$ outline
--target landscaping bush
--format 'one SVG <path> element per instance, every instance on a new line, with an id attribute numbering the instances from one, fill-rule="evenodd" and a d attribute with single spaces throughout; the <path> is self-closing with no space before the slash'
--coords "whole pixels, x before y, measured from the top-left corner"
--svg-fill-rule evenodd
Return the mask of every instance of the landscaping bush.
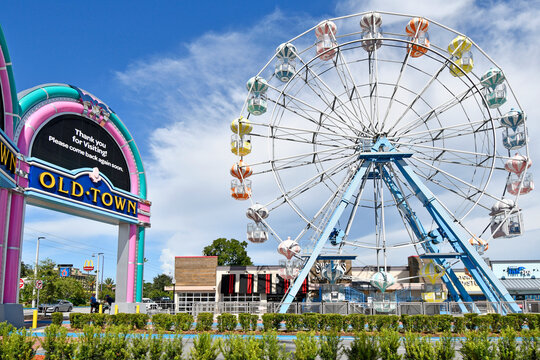
<path id="1" fill-rule="evenodd" d="M 366 332 L 362 331 L 362 332 L 356 334 L 354 339 L 349 348 L 344 350 L 344 352 L 347 356 L 349 360 L 377 360 L 379 356 L 379 348 L 375 337 L 369 336 Z"/>
<path id="2" fill-rule="evenodd" d="M 68 360 L 74 357 L 75 343 L 69 342 L 67 335 L 67 329 L 59 325 L 53 324 L 44 329 L 44 337 L 39 340 L 42 348 L 46 351 L 46 359 L 57 360 Z"/>
<path id="3" fill-rule="evenodd" d="M 473 318 L 477 317 L 479 315 L 476 313 L 467 313 L 463 315 L 465 323 L 465 328 L 468 330 L 475 330 L 475 325 L 473 321 Z"/>
<path id="4" fill-rule="evenodd" d="M 258 329 L 258 324 L 259 316 L 255 314 L 254 314 L 250 316 L 251 330 L 253 331 L 257 331 Z"/>
<path id="5" fill-rule="evenodd" d="M 152 316 L 152 324 L 154 329 L 164 331 L 171 331 L 175 323 L 175 319 L 174 315 L 168 314 L 156 314 Z"/>
<path id="6" fill-rule="evenodd" d="M 235 315 L 228 313 L 223 313 L 223 314 L 217 316 L 217 325 L 218 331 L 222 332 L 227 331 L 233 331 L 236 329 L 237 325 L 237 319 Z"/>
<path id="7" fill-rule="evenodd" d="M 321 322 L 320 326 L 321 325 L 320 329 L 323 330 L 327 330 L 331 331 L 338 332 L 342 330 L 344 326 L 344 316 L 339 314 L 326 314 L 321 317 L 321 319 L 325 319 Z"/>
<path id="8" fill-rule="evenodd" d="M 320 314 L 316 313 L 306 313 L 302 314 L 302 319 L 303 327 L 309 331 L 317 331 L 319 328 L 319 322 Z"/>
<path id="9" fill-rule="evenodd" d="M 404 345 L 405 349 L 404 360 L 431 360 L 436 358 L 435 350 L 431 343 L 429 338 L 425 337 L 422 337 L 417 334 L 408 332 L 405 337 Z"/>
<path id="10" fill-rule="evenodd" d="M 399 326 L 399 316 L 395 315 L 375 315 L 374 317 L 375 321 L 375 325 L 378 331 L 385 329 L 398 330 Z"/>
<path id="11" fill-rule="evenodd" d="M 279 330 L 273 328 L 275 314 L 273 313 L 266 313 L 262 315 L 262 319 L 264 331 Z"/>
<path id="12" fill-rule="evenodd" d="M 70 327 L 74 329 L 82 329 L 84 325 L 83 319 L 86 314 L 78 313 L 70 313 L 69 315 Z"/>
<path id="13" fill-rule="evenodd" d="M 453 341 L 454 340 L 450 332 L 446 331 L 448 332 L 443 333 L 439 340 L 440 341 L 435 342 L 434 347 L 436 356 L 435 359 L 440 360 L 453 360 L 455 356 L 455 345 Z"/>
<path id="14" fill-rule="evenodd" d="M 518 359 L 519 354 L 518 353 L 517 341 L 516 340 L 517 335 L 516 331 L 512 328 L 506 328 L 501 331 L 501 336 L 497 342 L 497 348 L 498 360 L 514 360 Z"/>
<path id="15" fill-rule="evenodd" d="M 105 325 L 107 321 L 107 317 L 108 315 L 101 313 L 102 314 L 96 313 L 92 314 L 87 314 L 91 316 L 88 317 L 90 321 L 92 324 L 101 328 L 103 328 Z"/>
<path id="16" fill-rule="evenodd" d="M 208 333 L 200 333 L 193 341 L 193 346 L 190 351 L 189 358 L 191 360 L 215 360 L 219 353 L 219 340 L 213 341 L 212 336 Z M 201 313 L 197 318 L 198 319 L 201 314 L 209 314 L 214 315 L 210 313 Z M 200 323 L 197 321 L 197 325 Z M 204 316 L 207 318 L 207 315 Z"/>
<path id="17" fill-rule="evenodd" d="M 0 334 L 2 338 L 0 342 L 0 358 L 5 359 L 32 360 L 36 352 L 34 346 L 36 339 L 29 331 L 24 328 L 20 330 L 15 330 L 15 328 L 5 323 L 0 330 Z"/>
<path id="18" fill-rule="evenodd" d="M 130 345 L 128 350 L 130 353 L 132 359 L 145 359 L 148 352 L 149 346 L 149 339 L 144 335 L 138 334 L 134 334 L 130 340 Z"/>
<path id="19" fill-rule="evenodd" d="M 319 351 L 318 344 L 316 339 L 313 333 L 298 332 L 295 340 L 293 340 L 295 344 L 295 360 L 315 360 Z"/>
<path id="20" fill-rule="evenodd" d="M 59 312 L 57 312 L 51 314 L 51 320 L 52 324 L 57 325 L 62 325 L 63 319 L 63 313 Z"/>
<path id="21" fill-rule="evenodd" d="M 260 340 L 256 339 L 252 337 L 246 338 L 239 336 L 234 336 L 234 335 L 226 338 L 218 344 L 220 348 L 223 356 L 225 360 L 259 360 L 263 358 L 264 350 L 260 343 Z"/>
<path id="22" fill-rule="evenodd" d="M 413 322 L 411 316 L 407 314 L 403 314 L 400 319 L 402 324 L 402 326 L 401 331 L 404 332 L 413 331 Z"/>
<path id="23" fill-rule="evenodd" d="M 302 316 L 298 314 L 285 314 L 283 315 L 285 323 L 286 331 L 290 332 L 300 330 L 302 327 Z"/>
<path id="24" fill-rule="evenodd" d="M 106 330 L 104 334 L 102 334 L 100 343 L 100 347 L 102 354 L 102 358 L 105 359 L 126 360 L 130 359 L 129 344 L 129 331 L 126 327 L 116 326 L 112 326 Z"/>
<path id="25" fill-rule="evenodd" d="M 96 360 L 102 358 L 101 343 L 101 329 L 95 326 L 90 325 L 86 325 L 83 329 L 82 335 L 78 337 L 79 342 L 77 343 L 76 358 L 88 360 Z"/>
<path id="26" fill-rule="evenodd" d="M 436 322 L 436 331 L 439 332 L 447 332 L 451 330 L 452 326 L 453 316 L 451 315 L 437 315 L 435 316 Z"/>
<path id="27" fill-rule="evenodd" d="M 148 339 L 148 352 L 147 357 L 151 360 L 159 360 L 162 358 L 162 354 L 164 349 L 164 343 L 163 334 L 159 334 L 153 337 L 151 333 Z"/>
<path id="28" fill-rule="evenodd" d="M 191 329 L 194 319 L 192 315 L 188 313 L 179 313 L 175 315 L 174 316 L 174 326 L 176 331 L 188 331 Z"/>
<path id="29" fill-rule="evenodd" d="M 472 329 L 474 329 L 481 332 L 490 332 L 491 328 L 492 318 L 487 316 L 488 315 L 484 315 L 480 316 L 475 316 L 471 318 L 472 325 Z"/>
<path id="30" fill-rule="evenodd" d="M 286 360 L 290 358 L 289 353 L 286 349 L 285 344 L 280 344 L 275 332 L 268 332 L 264 334 L 263 333 L 261 341 L 261 345 L 263 349 L 263 358 L 267 360 Z"/>
<path id="31" fill-rule="evenodd" d="M 463 317 L 458 316 L 453 318 L 453 323 L 452 332 L 455 333 L 459 334 L 464 332 L 466 328 L 465 325 L 465 318 Z"/>
<path id="32" fill-rule="evenodd" d="M 346 323 L 351 327 L 353 331 L 357 332 L 361 331 L 365 331 L 366 317 L 365 315 L 361 314 L 352 314 L 347 316 Z"/>
<path id="33" fill-rule="evenodd" d="M 465 339 L 461 343 L 461 349 L 458 351 L 461 353 L 463 360 L 493 359 L 495 359 L 496 353 L 495 347 L 488 337 L 488 332 L 481 332 L 472 331 L 465 333 Z"/>
<path id="34" fill-rule="evenodd" d="M 183 339 L 181 336 L 176 335 L 164 342 L 163 351 L 163 359 L 170 360 L 183 360 L 183 350 L 184 346 Z"/>
<path id="35" fill-rule="evenodd" d="M 368 330 L 368 331 L 372 332 L 376 330 L 376 321 L 375 316 L 371 315 L 367 315 L 366 318 L 366 322 Z"/>
<path id="36" fill-rule="evenodd" d="M 522 334 L 522 343 L 520 349 L 521 359 L 534 360 L 540 360 L 540 330 L 536 329 L 534 330 L 527 331 Z"/>
<path id="37" fill-rule="evenodd" d="M 342 348 L 341 344 L 342 340 L 340 335 L 336 332 L 330 332 L 320 336 L 319 341 L 319 357 L 323 360 L 337 360 L 341 353 Z"/>
<path id="38" fill-rule="evenodd" d="M 252 315 L 248 313 L 240 313 L 238 316 L 238 321 L 241 327 L 242 331 L 247 332 L 250 330 L 251 322 L 251 317 Z"/>
<path id="39" fill-rule="evenodd" d="M 383 329 L 379 341 L 379 355 L 381 358 L 381 360 L 401 360 L 401 355 L 398 354 L 398 350 L 400 345 L 400 334 L 396 331 L 387 329 Z"/>
<path id="40" fill-rule="evenodd" d="M 213 321 L 213 313 L 207 313 L 200 313 L 197 315 L 196 330 L 199 331 L 210 331 L 212 327 Z"/>
<path id="41" fill-rule="evenodd" d="M 491 332 L 495 333 L 499 333 L 503 328 L 502 327 L 502 316 L 499 314 L 494 313 L 492 314 L 487 314 L 486 317 L 490 319 L 490 326 Z"/>

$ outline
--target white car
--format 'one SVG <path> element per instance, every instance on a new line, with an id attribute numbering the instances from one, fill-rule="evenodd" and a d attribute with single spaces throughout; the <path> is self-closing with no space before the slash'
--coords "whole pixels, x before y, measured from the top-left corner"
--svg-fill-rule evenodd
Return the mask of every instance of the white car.
<path id="1" fill-rule="evenodd" d="M 147 311 L 148 310 L 156 310 L 161 309 L 156 302 L 155 302 L 149 298 L 142 298 L 142 302 L 145 303 Z"/>

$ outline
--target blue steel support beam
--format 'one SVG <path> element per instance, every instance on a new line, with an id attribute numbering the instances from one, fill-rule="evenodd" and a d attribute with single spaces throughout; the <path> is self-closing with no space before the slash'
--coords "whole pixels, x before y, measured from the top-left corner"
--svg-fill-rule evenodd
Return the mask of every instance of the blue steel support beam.
<path id="1" fill-rule="evenodd" d="M 438 201 L 433 194 L 420 180 L 403 159 L 397 159 L 394 162 L 412 187 L 416 195 L 422 202 L 437 223 L 446 233 L 452 245 L 456 251 L 464 253 L 462 260 L 465 264 L 470 266 L 469 271 L 484 293 L 489 301 L 499 303 L 503 312 L 507 312 L 501 302 L 507 302 L 507 304 L 514 313 L 521 313 L 520 309 L 499 279 L 494 275 L 485 262 L 468 241 L 470 237 L 449 215 L 444 207 Z"/>
<path id="2" fill-rule="evenodd" d="M 334 228 L 353 196 L 358 190 L 364 176 L 371 163 L 368 161 L 363 161 L 360 167 L 357 169 L 342 198 L 320 236 L 309 258 L 305 264 L 289 290 L 279 309 L 279 313 L 286 313 L 290 305 L 294 300 L 303 282 L 308 275 L 311 269 Z"/>
<path id="3" fill-rule="evenodd" d="M 424 241 L 428 236 L 422 224 L 412 209 L 408 205 L 401 191 L 394 181 L 392 177 L 384 167 L 383 170 L 383 179 L 391 193 L 393 194 L 395 201 L 418 240 L 422 242 L 421 244 L 424 250 L 429 253 L 438 253 L 439 251 L 438 247 L 430 241 Z M 445 275 L 443 275 L 442 280 L 446 286 L 452 300 L 460 303 L 459 306 L 463 312 L 468 312 L 467 311 L 461 300 L 465 301 L 472 302 L 472 299 L 451 268 L 443 258 L 434 258 L 434 261 L 445 269 Z"/>

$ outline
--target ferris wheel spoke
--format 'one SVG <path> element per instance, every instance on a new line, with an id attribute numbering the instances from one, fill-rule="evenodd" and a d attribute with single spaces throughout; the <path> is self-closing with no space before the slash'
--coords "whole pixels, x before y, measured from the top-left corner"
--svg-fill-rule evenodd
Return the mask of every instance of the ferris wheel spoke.
<path id="1" fill-rule="evenodd" d="M 352 145 L 350 143 L 359 139 L 355 137 L 349 138 L 345 136 L 338 136 L 334 134 L 328 134 L 323 132 L 311 131 L 302 131 L 290 130 L 275 126 L 271 126 L 271 135 L 252 132 L 249 134 L 253 136 L 266 138 L 270 138 L 281 141 L 285 141 L 301 143 L 305 143 L 313 145 L 332 147 L 339 147 Z M 347 143 L 343 141 L 348 140 Z"/>
<path id="2" fill-rule="evenodd" d="M 272 99 L 268 99 L 270 101 L 286 110 L 291 111 L 290 103 L 292 102 L 297 104 L 298 106 L 296 109 L 304 113 L 306 119 L 316 124 L 321 126 L 327 130 L 333 132 L 332 129 L 322 125 L 322 118 L 323 116 L 330 120 L 337 129 L 342 130 L 346 130 L 351 131 L 356 134 L 357 130 L 343 119 L 338 117 L 333 116 L 329 113 L 319 109 L 305 101 L 298 98 L 290 94 L 281 93 L 284 103 L 287 98 L 290 102 L 286 105 L 280 101 L 276 101 Z M 319 115 L 319 122 L 307 112 L 304 107 L 311 109 L 315 113 Z M 343 124 L 346 128 L 341 128 L 337 123 Z M 279 91 L 275 87 L 274 90 Z M 300 115 L 299 113 L 296 114 Z"/>
<path id="3" fill-rule="evenodd" d="M 456 160 L 447 159 L 439 157 L 438 159 L 436 155 L 436 161 L 439 162 L 455 165 L 464 166 L 468 166 L 476 168 L 480 168 L 491 169 L 492 167 L 491 165 L 483 164 L 485 163 L 490 159 L 495 159 L 492 157 L 487 157 L 483 160 L 478 163 L 467 161 L 460 161 L 461 157 L 457 160 Z M 428 161 L 432 161 L 433 159 L 434 158 L 429 158 L 416 155 L 414 155 L 414 158 L 416 158 Z M 504 167 L 496 167 L 496 166 L 492 169 L 499 170 L 505 170 Z"/>
<path id="4" fill-rule="evenodd" d="M 301 60 L 304 66 L 306 73 L 306 77 L 301 79 L 308 84 L 308 77 L 311 76 L 315 80 L 315 84 L 321 89 L 321 93 L 326 93 L 321 88 L 321 86 L 332 95 L 333 99 L 331 103 L 333 108 L 336 108 L 336 104 L 349 112 L 349 118 L 352 116 L 361 127 L 364 132 L 369 132 L 370 130 L 362 121 L 362 112 L 360 109 L 360 116 L 349 109 L 346 103 L 344 103 L 341 97 L 333 91 L 329 85 L 314 71 L 312 69 L 308 64 Z M 352 101 L 352 96 L 355 94 L 349 94 L 349 101 Z M 364 110 L 367 117 L 367 111 L 364 105 Z"/>
<path id="5" fill-rule="evenodd" d="M 462 127 L 465 130 L 471 130 L 472 133 L 482 131 L 485 126 L 490 124 L 490 119 L 481 119 L 483 120 L 474 121 L 442 127 L 428 129 L 423 131 L 411 132 L 394 136 L 389 136 L 388 139 L 390 140 L 406 138 L 421 139 L 426 139 L 429 141 L 441 139 L 445 139 L 445 136 L 441 136 L 446 132 L 455 131 L 460 131 Z"/>
<path id="6" fill-rule="evenodd" d="M 347 61 L 343 50 L 340 48 L 336 58 L 336 64 L 338 60 L 341 62 L 341 66 L 345 68 L 346 74 L 341 75 L 337 69 L 338 68 L 336 65 L 336 71 L 342 83 L 348 94 L 349 101 L 353 104 L 352 100 L 356 98 L 356 107 L 353 106 L 353 109 L 356 115 L 362 119 L 367 118 L 367 119 L 371 126 L 373 122 L 369 114 L 363 101 L 361 96 L 355 96 L 354 93 L 359 91 L 359 88 L 353 76 L 349 66 L 349 62 Z M 352 87 L 351 88 L 347 81 L 347 77 L 351 83 Z M 357 103 L 359 99 L 360 103 Z"/>
<path id="7" fill-rule="evenodd" d="M 479 156 L 488 157 L 492 157 L 495 155 L 490 154 L 477 152 L 473 151 L 469 151 L 456 149 L 433 146 L 418 144 L 412 144 L 403 142 L 395 141 L 394 140 L 393 144 L 402 145 L 405 147 L 416 147 L 424 149 L 428 149 L 437 150 L 455 153 L 465 154 Z"/>
<path id="8" fill-rule="evenodd" d="M 410 58 L 409 54 L 411 52 L 407 51 L 406 50 L 404 59 L 401 65 L 401 67 L 399 72 L 398 77 L 395 83 L 392 94 L 390 97 L 388 106 L 387 106 L 385 114 L 383 118 L 382 125 L 382 129 L 386 128 L 385 127 L 385 124 L 391 109 L 397 92 L 400 87 L 401 83 L 401 81 L 404 71 L 408 64 Z"/>
<path id="9" fill-rule="evenodd" d="M 480 193 L 489 197 L 496 201 L 500 201 L 501 199 L 485 191 L 485 187 L 484 189 L 479 188 L 479 187 L 459 178 L 459 177 L 455 176 L 440 168 L 428 162 L 416 158 L 415 160 L 429 167 L 438 172 L 447 176 L 460 183 L 480 192 Z"/>
<path id="10" fill-rule="evenodd" d="M 393 134 L 406 134 L 411 131 L 414 130 L 420 126 L 427 124 L 431 120 L 437 117 L 457 105 L 461 105 L 464 101 L 474 96 L 475 92 L 470 88 L 459 94 L 453 94 L 448 88 L 447 90 L 452 94 L 452 98 L 444 102 L 425 113 L 421 116 L 415 118 L 410 121 L 399 128 L 396 129 L 397 121 L 394 125 L 389 131 L 389 134 L 393 129 Z"/>
<path id="11" fill-rule="evenodd" d="M 265 205 L 270 209 L 272 205 L 279 201 L 284 202 L 284 198 L 288 196 L 292 198 L 299 195 L 307 190 L 310 190 L 308 186 L 312 186 L 316 185 L 320 183 L 325 179 L 335 175 L 342 171 L 349 166 L 352 160 L 356 161 L 357 154 L 353 154 L 348 158 L 346 158 L 342 161 L 316 174 L 294 187 L 289 190 L 285 190 L 279 182 L 278 183 L 283 194 L 274 199 Z"/>

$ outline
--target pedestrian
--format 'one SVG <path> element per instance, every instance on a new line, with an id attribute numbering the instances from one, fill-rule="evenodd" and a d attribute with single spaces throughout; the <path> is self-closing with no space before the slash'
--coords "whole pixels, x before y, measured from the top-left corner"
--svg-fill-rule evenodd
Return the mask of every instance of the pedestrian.
<path id="1" fill-rule="evenodd" d="M 97 312 L 98 310 L 98 304 L 97 300 L 95 296 L 95 293 L 92 293 L 92 295 L 90 299 L 90 313 Z"/>

